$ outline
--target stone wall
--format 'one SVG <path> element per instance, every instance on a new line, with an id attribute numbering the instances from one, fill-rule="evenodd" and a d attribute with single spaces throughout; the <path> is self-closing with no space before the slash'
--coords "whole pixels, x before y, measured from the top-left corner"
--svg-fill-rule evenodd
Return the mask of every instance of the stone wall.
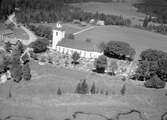
<path id="1" fill-rule="evenodd" d="M 93 59 L 98 58 L 101 54 L 102 56 L 102 53 L 96 52 L 91 52 L 77 49 L 69 48 L 67 47 L 57 46 L 56 45 L 55 50 L 63 54 L 66 54 L 71 55 L 75 52 L 79 53 L 80 55 L 80 57 L 91 59 L 92 58 Z"/>

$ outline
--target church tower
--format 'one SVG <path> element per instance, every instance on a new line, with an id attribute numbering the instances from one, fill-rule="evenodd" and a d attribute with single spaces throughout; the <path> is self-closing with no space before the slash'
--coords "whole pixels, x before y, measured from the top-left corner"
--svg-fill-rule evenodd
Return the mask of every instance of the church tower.
<path id="1" fill-rule="evenodd" d="M 57 28 L 53 30 L 53 34 L 52 43 L 52 49 L 56 49 L 56 47 L 59 41 L 60 41 L 65 38 L 65 31 L 64 31 L 60 22 L 57 22 L 56 27 Z"/>

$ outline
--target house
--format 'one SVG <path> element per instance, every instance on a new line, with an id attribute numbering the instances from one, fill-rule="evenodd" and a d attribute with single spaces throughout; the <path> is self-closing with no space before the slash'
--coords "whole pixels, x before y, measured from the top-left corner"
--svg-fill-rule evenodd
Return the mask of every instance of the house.
<path id="1" fill-rule="evenodd" d="M 88 22 L 91 24 L 95 24 L 96 20 L 95 22 L 95 19 L 92 19 Z"/>
<path id="2" fill-rule="evenodd" d="M 105 21 L 101 20 L 98 20 L 96 23 L 96 25 L 103 26 L 105 25 Z"/>
<path id="3" fill-rule="evenodd" d="M 75 24 L 80 24 L 81 21 L 78 19 L 74 19 L 73 22 Z"/>
<path id="4" fill-rule="evenodd" d="M 87 26 L 87 23 L 82 21 L 80 24 L 82 26 Z"/>

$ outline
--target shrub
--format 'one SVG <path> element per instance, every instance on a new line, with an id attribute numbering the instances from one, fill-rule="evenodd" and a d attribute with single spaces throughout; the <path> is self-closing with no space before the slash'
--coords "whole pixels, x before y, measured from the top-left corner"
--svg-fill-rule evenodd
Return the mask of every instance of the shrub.
<path id="1" fill-rule="evenodd" d="M 106 56 L 102 55 L 98 57 L 95 61 L 96 72 L 100 73 L 104 73 L 107 66 L 107 60 Z"/>
<path id="2" fill-rule="evenodd" d="M 154 75 L 148 80 L 144 83 L 145 87 L 150 88 L 154 88 L 159 89 L 164 88 L 166 84 L 164 83 L 166 82 L 162 81 L 156 74 Z"/>
<path id="3" fill-rule="evenodd" d="M 96 93 L 96 89 L 94 81 L 93 84 L 90 90 L 91 94 L 95 94 Z"/>
<path id="4" fill-rule="evenodd" d="M 57 95 L 62 95 L 62 92 L 60 88 L 58 88 L 57 93 Z"/>
<path id="5" fill-rule="evenodd" d="M 36 53 L 38 53 L 45 52 L 47 49 L 48 44 L 49 46 L 49 41 L 46 39 L 38 39 L 38 40 L 30 44 L 30 47 L 34 49 L 32 50 Z"/>
<path id="6" fill-rule="evenodd" d="M 122 87 L 120 93 L 121 91 L 121 95 L 125 95 L 126 90 L 126 86 L 125 83 Z"/>
<path id="7" fill-rule="evenodd" d="M 105 92 L 106 97 L 107 96 L 109 95 L 109 94 L 107 90 Z"/>
<path id="8" fill-rule="evenodd" d="M 91 41 L 92 40 L 88 38 L 87 37 L 86 42 L 90 43 Z"/>
<path id="9" fill-rule="evenodd" d="M 78 59 L 80 58 L 80 54 L 76 52 L 75 51 L 72 55 L 72 59 L 73 59 L 72 63 L 77 64 L 78 64 Z"/>
<path id="10" fill-rule="evenodd" d="M 24 64 L 22 68 L 23 74 L 23 79 L 27 81 L 31 79 L 31 70 L 29 64 L 30 63 L 25 63 L 27 64 Z"/>
<path id="11" fill-rule="evenodd" d="M 53 64 L 53 58 L 50 56 L 48 56 L 48 63 Z"/>
<path id="12" fill-rule="evenodd" d="M 115 58 L 120 59 L 127 60 L 125 59 L 129 60 L 133 60 L 135 55 L 136 54 L 135 49 L 134 49 L 127 43 L 119 41 L 112 41 L 108 42 L 108 43 L 104 45 L 104 53 L 106 56 Z"/>
<path id="13" fill-rule="evenodd" d="M 68 36 L 68 39 L 70 39 L 74 40 L 75 38 L 74 34 L 70 33 Z"/>

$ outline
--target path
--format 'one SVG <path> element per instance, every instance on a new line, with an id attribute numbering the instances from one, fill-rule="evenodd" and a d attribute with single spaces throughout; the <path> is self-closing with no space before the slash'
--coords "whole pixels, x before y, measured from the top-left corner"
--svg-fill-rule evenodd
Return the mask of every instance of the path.
<path id="1" fill-rule="evenodd" d="M 29 38 L 28 40 L 24 40 L 22 41 L 24 45 L 28 45 L 33 42 L 37 40 L 37 38 L 35 34 L 31 31 L 22 25 L 19 27 L 26 32 L 28 34 Z"/>
<path id="2" fill-rule="evenodd" d="M 77 32 L 72 35 L 76 35 L 87 31 L 95 28 L 95 26 L 93 26 L 88 28 L 87 28 Z"/>
<path id="3" fill-rule="evenodd" d="M 22 25 L 20 23 L 20 28 L 28 34 L 29 38 L 28 40 L 22 40 L 22 42 L 24 45 L 28 45 L 33 42 L 37 40 L 37 38 L 35 34 L 31 31 Z M 11 14 L 8 18 L 13 24 L 17 25 L 16 21 L 14 20 L 15 16 L 15 13 Z"/>

